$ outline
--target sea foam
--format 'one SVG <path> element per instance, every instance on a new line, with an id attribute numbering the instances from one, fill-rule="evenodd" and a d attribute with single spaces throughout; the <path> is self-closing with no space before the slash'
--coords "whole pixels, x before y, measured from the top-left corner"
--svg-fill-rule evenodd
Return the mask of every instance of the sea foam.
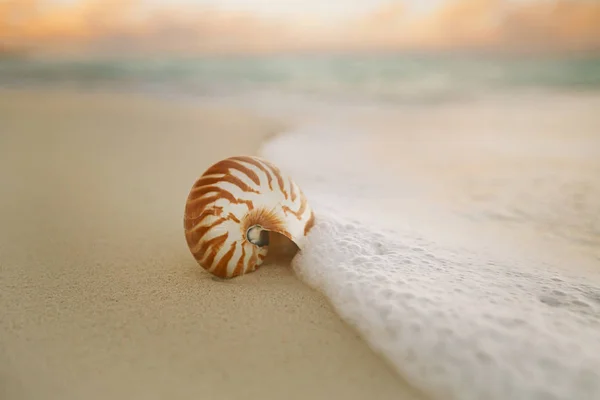
<path id="1" fill-rule="evenodd" d="M 353 134 L 342 136 L 330 131 L 309 128 L 278 137 L 265 145 L 261 153 L 292 175 L 305 192 L 316 214 L 316 224 L 303 251 L 293 259 L 293 268 L 304 281 L 324 293 L 340 316 L 354 326 L 371 347 L 389 361 L 401 375 L 417 388 L 437 399 L 600 399 L 600 287 L 591 281 L 566 276 L 520 255 L 500 255 L 488 250 L 478 237 L 460 233 L 460 228 L 452 225 L 452 216 L 439 214 L 424 203 L 420 204 L 422 215 L 429 215 L 429 219 L 418 217 L 415 196 L 416 190 L 405 188 L 393 198 L 377 171 L 361 162 L 359 140 L 353 141 Z M 440 232 L 454 231 L 452 239 Z"/>

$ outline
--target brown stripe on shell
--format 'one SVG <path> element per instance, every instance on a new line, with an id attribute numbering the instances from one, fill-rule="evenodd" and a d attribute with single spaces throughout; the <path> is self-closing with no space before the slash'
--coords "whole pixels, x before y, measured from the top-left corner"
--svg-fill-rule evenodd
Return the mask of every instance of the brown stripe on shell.
<path id="1" fill-rule="evenodd" d="M 291 201 L 294 202 L 295 202 L 296 198 L 296 193 L 294 185 L 294 182 L 289 178 L 288 177 L 288 181 L 290 185 L 290 191 Z"/>
<path id="2" fill-rule="evenodd" d="M 279 174 L 275 175 L 277 176 L 278 183 L 282 193 L 283 193 L 286 200 L 290 197 L 285 189 L 285 187 L 283 179 Z"/>
<path id="3" fill-rule="evenodd" d="M 194 183 L 190 191 L 191 194 L 197 187 L 205 186 L 206 184 L 206 180 L 210 180 L 214 178 L 218 179 L 219 178 L 223 176 L 225 174 L 220 173 L 216 174 L 209 174 L 203 173 Z"/>
<path id="4" fill-rule="evenodd" d="M 262 171 L 264 172 L 267 177 L 269 189 L 273 191 L 272 182 L 272 175 L 271 177 L 272 172 L 268 170 L 264 164 L 258 160 L 257 159 L 245 156 L 239 156 L 237 157 L 232 157 L 231 159 L 248 163 L 256 167 Z"/>
<path id="5" fill-rule="evenodd" d="M 233 202 L 238 202 L 229 191 L 224 189 L 219 186 L 215 185 L 208 185 L 206 186 L 202 186 L 195 189 L 190 195 L 190 203 L 200 199 L 205 196 L 212 193 L 219 194 L 225 192 L 230 196 L 227 196 L 233 198 Z"/>
<path id="6" fill-rule="evenodd" d="M 244 263 L 246 255 L 245 246 L 243 242 L 242 244 L 242 254 L 240 259 L 239 259 L 235 269 L 232 274 L 232 278 L 240 275 L 244 273 Z"/>
<path id="7" fill-rule="evenodd" d="M 229 213 L 227 217 L 228 220 L 232 220 L 237 223 L 241 223 L 241 222 L 234 214 L 230 213 Z"/>
<path id="8" fill-rule="evenodd" d="M 203 175 L 208 175 L 220 173 L 225 174 L 229 174 L 229 169 L 235 169 L 241 172 L 249 177 L 256 185 L 260 185 L 260 181 L 258 175 L 253 171 L 242 164 L 230 158 L 221 161 L 217 163 L 208 169 Z"/>
<path id="9" fill-rule="evenodd" d="M 200 214 L 195 216 L 191 216 L 186 213 L 185 212 L 184 219 L 185 228 L 188 229 L 191 227 L 201 223 L 204 219 L 210 216 L 214 216 L 219 217 L 223 212 L 223 207 L 213 205 L 212 207 L 208 207 L 203 210 Z"/>
<path id="10" fill-rule="evenodd" d="M 211 239 L 205 242 L 201 240 L 199 243 L 200 245 L 198 249 L 192 253 L 195 255 L 202 250 L 203 254 L 201 260 L 201 264 L 208 266 L 212 265 L 215 257 L 218 252 L 227 239 L 229 235 L 227 231 L 226 233 L 220 236 Z"/>
<path id="11" fill-rule="evenodd" d="M 311 230 L 314 225 L 315 222 L 314 213 L 311 211 L 310 217 L 306 223 L 304 230 L 304 235 L 306 236 L 310 230 Z"/>
<path id="12" fill-rule="evenodd" d="M 263 161 L 269 168 L 273 170 L 273 173 L 277 179 L 278 185 L 281 191 L 284 195 L 285 199 L 288 199 L 289 196 L 285 189 L 285 185 L 284 183 L 282 174 L 278 167 L 266 161 Z"/>
<path id="13" fill-rule="evenodd" d="M 187 220 L 193 220 L 201 217 L 205 209 L 212 203 L 216 202 L 220 198 L 217 196 L 209 196 L 211 197 L 206 197 L 201 200 L 197 199 L 188 199 L 188 202 L 186 203 L 185 218 Z M 192 201 L 194 202 L 192 205 Z"/>
<path id="14" fill-rule="evenodd" d="M 231 183 L 237 187 L 244 192 L 254 193 L 258 194 L 259 192 L 245 183 L 240 179 L 233 175 L 228 174 L 218 177 L 205 177 L 198 180 L 198 185 L 192 189 L 191 193 L 195 194 L 199 191 L 204 187 L 208 185 L 212 185 L 216 183 L 225 182 Z"/>
<path id="15" fill-rule="evenodd" d="M 228 276 L 228 266 L 229 262 L 233 256 L 236 246 L 236 242 L 232 242 L 230 248 L 227 252 L 219 261 L 212 272 L 215 275 L 219 277 L 224 278 Z"/>
<path id="16" fill-rule="evenodd" d="M 193 197 L 187 202 L 191 205 L 197 204 L 195 202 L 202 200 L 203 196 L 209 193 L 216 193 L 221 196 L 216 198 L 223 198 L 227 199 L 230 203 L 235 204 L 246 204 L 251 211 L 254 207 L 252 201 L 243 199 L 237 199 L 228 191 L 221 188 L 217 186 L 207 186 L 209 187 L 204 187 L 196 193 L 194 194 L 198 197 Z M 205 204 L 203 201 L 201 204 Z"/>
<path id="17" fill-rule="evenodd" d="M 208 225 L 204 225 L 198 224 L 188 230 L 188 234 L 200 238 L 206 234 L 209 230 L 228 220 L 225 218 L 220 218 Z"/>
<path id="18" fill-rule="evenodd" d="M 303 214 L 306 209 L 307 203 L 306 201 L 302 196 L 301 201 L 301 205 L 299 210 L 297 211 L 293 211 L 292 209 L 285 205 L 282 207 L 283 211 L 287 214 L 290 213 L 294 215 L 300 220 L 301 220 Z"/>

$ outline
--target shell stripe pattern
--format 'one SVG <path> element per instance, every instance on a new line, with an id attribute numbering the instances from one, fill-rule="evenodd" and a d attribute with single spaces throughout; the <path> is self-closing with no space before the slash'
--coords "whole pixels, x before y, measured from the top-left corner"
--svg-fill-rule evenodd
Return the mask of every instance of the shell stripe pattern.
<path id="1" fill-rule="evenodd" d="M 261 158 L 248 156 L 237 156 L 222 160 L 208 168 L 192 187 L 186 203 L 184 222 L 186 240 L 192 254 L 200 265 L 214 275 L 225 278 L 230 278 L 251 272 L 261 265 L 268 252 L 268 246 L 260 247 L 248 241 L 246 235 L 247 229 L 258 224 L 264 230 L 278 232 L 299 245 L 310 230 L 314 224 L 314 214 L 307 202 L 304 194 L 291 178 L 285 175 L 273 164 Z"/>

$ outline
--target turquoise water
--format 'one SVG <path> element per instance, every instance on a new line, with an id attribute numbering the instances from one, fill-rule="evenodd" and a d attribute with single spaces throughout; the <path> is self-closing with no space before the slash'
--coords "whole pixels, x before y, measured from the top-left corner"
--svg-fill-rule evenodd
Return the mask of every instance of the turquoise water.
<path id="1" fill-rule="evenodd" d="M 600 90 L 600 56 L 556 57 L 533 58 L 520 57 L 439 55 L 323 55 L 319 56 L 287 56 L 111 60 L 0 60 L 0 86 L 37 85 L 113 86 L 128 89 L 152 89 L 169 90 L 184 94 L 203 95 L 257 91 L 288 92 L 342 99 L 366 99 L 397 102 L 441 101 L 475 97 L 485 94 L 519 90 L 524 91 L 557 90 L 563 91 Z"/>

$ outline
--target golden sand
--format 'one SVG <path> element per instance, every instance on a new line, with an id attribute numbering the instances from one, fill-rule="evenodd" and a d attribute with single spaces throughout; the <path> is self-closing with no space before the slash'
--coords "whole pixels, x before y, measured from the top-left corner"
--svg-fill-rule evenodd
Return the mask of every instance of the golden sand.
<path id="1" fill-rule="evenodd" d="M 412 399 L 418 396 L 333 312 L 325 298 L 302 283 L 286 265 L 266 265 L 255 273 L 229 281 L 216 280 L 198 266 L 186 247 L 182 224 L 183 207 L 191 184 L 212 163 L 229 155 L 254 154 L 263 139 L 280 131 L 281 125 L 238 110 L 200 107 L 188 103 L 156 100 L 133 95 L 89 94 L 61 91 L 4 91 L 0 92 L 0 302 L 0 397 L 4 399 L 211 399 Z"/>

